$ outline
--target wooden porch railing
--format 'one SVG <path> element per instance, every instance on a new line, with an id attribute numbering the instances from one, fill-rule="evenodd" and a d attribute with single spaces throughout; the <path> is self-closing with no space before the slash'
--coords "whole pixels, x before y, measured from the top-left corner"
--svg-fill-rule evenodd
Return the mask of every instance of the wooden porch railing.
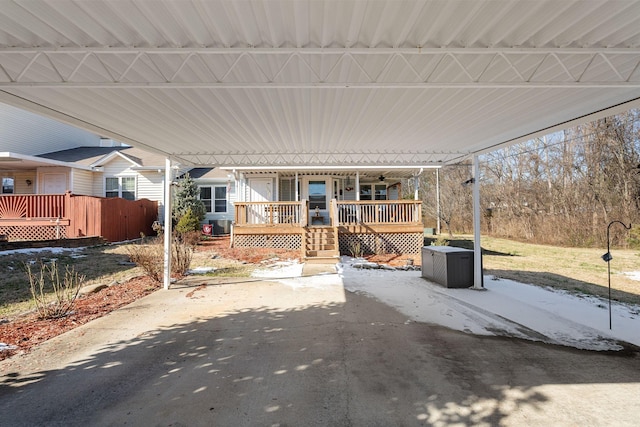
<path id="1" fill-rule="evenodd" d="M 306 225 L 306 201 L 299 202 L 235 202 L 235 224 L 239 226 L 254 225 L 284 225 L 299 226 Z"/>
<path id="2" fill-rule="evenodd" d="M 65 194 L 49 194 L 45 195 L 2 195 L 0 198 L 0 219 L 13 218 L 61 218 L 66 217 L 66 213 L 67 203 Z"/>
<path id="3" fill-rule="evenodd" d="M 340 201 L 332 200 L 329 206 L 329 213 L 330 223 L 335 226 L 344 225 L 357 225 L 361 224 L 380 225 L 409 224 L 413 225 L 422 224 L 422 202 L 413 200 L 361 201 Z M 307 214 L 307 200 L 298 202 L 235 202 L 235 226 L 306 226 L 308 221 Z"/>
<path id="4" fill-rule="evenodd" d="M 385 201 L 337 201 L 337 209 L 338 225 L 346 225 L 369 224 L 373 225 L 390 224 L 422 224 L 422 202 L 413 200 L 387 200 Z"/>

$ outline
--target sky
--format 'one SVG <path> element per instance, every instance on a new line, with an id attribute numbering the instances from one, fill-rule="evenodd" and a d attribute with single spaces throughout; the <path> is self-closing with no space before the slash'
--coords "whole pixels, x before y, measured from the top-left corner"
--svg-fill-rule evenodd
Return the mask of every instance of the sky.
<path id="1" fill-rule="evenodd" d="M 421 278 L 421 271 L 397 271 L 355 268 L 354 264 L 363 262 L 343 256 L 341 262 L 336 267 L 336 273 L 310 277 L 301 277 L 302 264 L 282 262 L 277 266 L 255 272 L 254 276 L 278 281 L 294 287 L 342 285 L 345 291 L 361 294 L 378 300 L 400 311 L 411 321 L 438 325 L 472 334 L 508 336 L 583 349 L 602 351 L 623 349 L 620 340 L 640 347 L 640 306 L 612 302 L 612 330 L 609 329 L 609 317 L 608 300 L 593 296 L 572 294 L 567 292 L 485 276 L 485 291 L 469 289 L 450 289 Z M 640 272 L 628 272 L 630 276 L 640 278 Z"/>

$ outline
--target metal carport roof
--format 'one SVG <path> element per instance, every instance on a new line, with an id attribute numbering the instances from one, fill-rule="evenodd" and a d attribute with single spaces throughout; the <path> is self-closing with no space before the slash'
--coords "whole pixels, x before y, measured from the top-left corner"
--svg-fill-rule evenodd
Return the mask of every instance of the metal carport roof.
<path id="1" fill-rule="evenodd" d="M 272 167 L 390 167 L 443 165 L 474 157 L 474 176 L 478 175 L 478 153 L 582 120 L 599 117 L 640 105 L 640 0 L 414 0 L 394 1 L 264 0 L 123 1 L 17 0 L 3 2 L 0 11 L 0 101 L 70 123 L 88 130 L 167 156 L 165 181 L 169 183 L 172 160 L 188 166 Z M 474 288 L 482 288 L 479 221 L 479 183 L 474 181 Z M 165 239 L 165 289 L 170 281 L 170 239 Z M 164 216 L 167 234 L 172 227 L 169 214 Z M 165 199 L 170 202 L 170 186 L 165 184 Z"/>
<path id="2" fill-rule="evenodd" d="M 524 139 L 590 115 L 596 117 L 640 105 L 640 1 L 575 0 L 377 1 L 274 0 L 270 1 L 24 1 L 3 2 L 0 11 L 0 101 L 52 117 L 114 139 L 161 153 L 185 165 L 260 166 L 438 165 L 452 163 L 506 143 Z"/>

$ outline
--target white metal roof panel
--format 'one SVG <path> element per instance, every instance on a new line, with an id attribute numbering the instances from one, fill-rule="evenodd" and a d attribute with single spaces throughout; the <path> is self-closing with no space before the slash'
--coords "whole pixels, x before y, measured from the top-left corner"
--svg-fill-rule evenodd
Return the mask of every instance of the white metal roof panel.
<path id="1" fill-rule="evenodd" d="M 471 154 L 542 132 L 590 114 L 602 115 L 619 108 L 637 107 L 640 96 L 640 1 L 625 0 L 482 0 L 330 1 L 326 0 L 218 1 L 17 1 L 0 8 L 0 100 L 63 120 L 112 138 L 163 153 L 186 164 L 201 165 L 407 165 L 455 162 Z"/>

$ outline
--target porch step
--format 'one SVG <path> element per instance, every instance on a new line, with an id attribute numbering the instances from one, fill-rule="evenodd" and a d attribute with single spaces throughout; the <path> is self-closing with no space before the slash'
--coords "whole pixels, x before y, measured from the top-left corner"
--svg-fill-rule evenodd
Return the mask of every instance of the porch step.
<path id="1" fill-rule="evenodd" d="M 337 238 L 335 230 L 333 227 L 315 227 L 311 226 L 306 228 L 305 233 L 305 240 L 304 244 L 305 252 L 305 262 L 320 263 L 335 263 L 339 258 L 339 252 L 337 244 Z"/>
<path id="2" fill-rule="evenodd" d="M 305 263 L 314 264 L 335 264 L 339 262 L 339 256 L 333 256 L 329 257 L 306 257 L 304 261 Z"/>
<path id="3" fill-rule="evenodd" d="M 332 244 L 333 245 L 307 245 L 305 249 L 306 249 L 307 253 L 310 251 L 334 251 L 336 250 L 336 246 Z"/>
<path id="4" fill-rule="evenodd" d="M 335 249 L 330 249 L 332 250 L 307 250 L 306 252 L 306 256 L 309 257 L 330 257 L 337 256 L 336 253 Z"/>

